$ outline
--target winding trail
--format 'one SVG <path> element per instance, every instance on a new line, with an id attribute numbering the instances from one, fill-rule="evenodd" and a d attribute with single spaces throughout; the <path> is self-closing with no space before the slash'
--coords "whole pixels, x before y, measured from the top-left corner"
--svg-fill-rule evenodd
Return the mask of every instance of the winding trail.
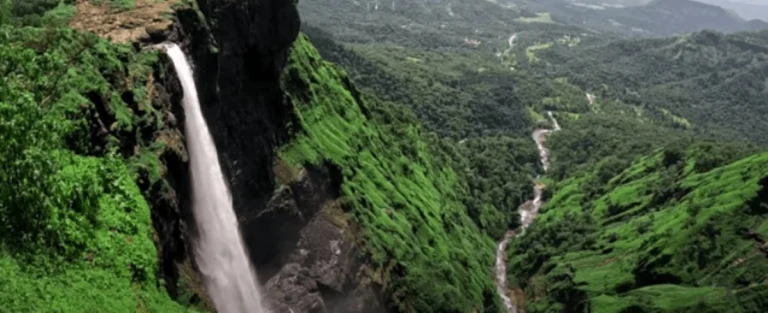
<path id="1" fill-rule="evenodd" d="M 516 305 L 510 296 L 511 292 L 508 286 L 507 280 L 506 259 L 507 254 L 506 250 L 510 240 L 514 237 L 522 236 L 527 228 L 531 225 L 537 216 L 542 204 L 542 198 L 545 185 L 537 182 L 534 186 L 534 198 L 521 205 L 518 209 L 520 216 L 521 224 L 520 228 L 507 231 L 497 246 L 496 253 L 496 260 L 494 268 L 496 288 L 499 295 L 502 299 L 507 312 L 510 313 L 517 313 L 517 309 Z M 548 171 L 549 167 L 549 150 L 545 147 L 546 137 L 556 131 L 560 131 L 561 127 L 550 110 L 548 115 L 553 125 L 553 129 L 536 129 L 532 135 L 539 151 L 540 159 L 544 172 Z"/>

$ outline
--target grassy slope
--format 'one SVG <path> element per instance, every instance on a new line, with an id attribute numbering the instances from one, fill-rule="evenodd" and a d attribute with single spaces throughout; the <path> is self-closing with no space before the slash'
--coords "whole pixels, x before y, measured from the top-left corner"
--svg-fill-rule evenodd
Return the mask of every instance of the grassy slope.
<path id="1" fill-rule="evenodd" d="M 460 200 L 464 195 L 455 172 L 433 154 L 414 123 L 401 123 L 395 115 L 387 116 L 388 112 L 372 113 L 383 108 L 381 103 L 362 100 L 341 69 L 322 60 L 303 34 L 294 45 L 284 79 L 284 84 L 293 102 L 303 130 L 295 141 L 281 150 L 281 157 L 292 164 L 330 162 L 340 167 L 344 175 L 343 194 L 351 206 L 350 216 L 363 228 L 364 242 L 373 266 L 384 271 L 384 282 L 398 312 L 469 312 L 475 309 L 484 312 L 496 312 L 499 308 L 492 283 L 493 240 L 482 235 L 469 218 Z"/>
<path id="2" fill-rule="evenodd" d="M 511 279 L 523 285 L 533 302 L 528 312 L 576 312 L 587 307 L 593 312 L 762 312 L 768 304 L 764 299 L 768 292 L 768 262 L 757 241 L 740 236 L 746 230 L 751 230 L 765 237 L 768 233 L 768 223 L 760 215 L 766 212 L 765 196 L 768 171 L 768 153 L 756 154 L 731 164 L 705 172 L 708 166 L 689 156 L 674 164 L 677 157 L 672 152 L 659 152 L 637 161 L 591 196 L 583 191 L 591 182 L 590 173 L 567 180 L 559 186 L 530 232 L 510 252 Z"/>
<path id="3" fill-rule="evenodd" d="M 0 140 L 6 146 L 0 158 L 0 274 L 0 312 L 176 312 L 185 310 L 170 299 L 156 277 L 157 253 L 153 242 L 149 207 L 135 181 L 141 181 L 139 173 L 144 173 L 151 184 L 160 180 L 159 154 L 166 146 L 154 137 L 146 138 L 139 129 L 159 129 L 165 114 L 151 106 L 151 65 L 158 60 L 155 54 L 137 53 L 128 46 L 115 46 L 89 35 L 63 30 L 0 27 L 0 74 Z M 90 139 L 97 114 L 92 98 L 104 99 L 114 115 L 114 123 L 104 126 L 108 131 L 136 144 L 126 151 L 117 138 L 110 135 L 103 146 L 96 146 Z"/>

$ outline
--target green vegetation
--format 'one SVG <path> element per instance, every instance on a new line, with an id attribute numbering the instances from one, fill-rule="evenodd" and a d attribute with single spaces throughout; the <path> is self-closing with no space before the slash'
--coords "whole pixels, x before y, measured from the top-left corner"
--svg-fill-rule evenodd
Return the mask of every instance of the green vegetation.
<path id="1" fill-rule="evenodd" d="M 763 312 L 768 291 L 768 260 L 760 246 L 768 232 L 768 224 L 762 216 L 768 207 L 767 181 L 768 153 L 756 154 L 727 165 L 722 166 L 747 152 L 731 148 L 697 144 L 686 150 L 668 149 L 641 158 L 627 167 L 621 163 L 607 159 L 594 169 L 557 184 L 552 197 L 542 210 L 542 214 L 526 235 L 510 249 L 510 278 L 525 289 L 529 299 L 528 312 L 691 312 Z"/>
<path id="2" fill-rule="evenodd" d="M 763 33 L 743 33 L 727 35 L 705 31 L 674 38 L 647 40 L 621 41 L 586 47 L 566 48 L 557 45 L 550 50 L 540 51 L 536 55 L 547 64 L 548 77 L 568 77 L 571 83 L 597 95 L 601 99 L 616 101 L 642 109 L 647 113 L 646 117 L 667 126 L 680 129 L 690 129 L 700 136 L 738 141 L 748 141 L 763 145 L 768 143 L 764 132 L 768 115 L 763 101 L 764 83 L 768 77 L 763 69 L 768 55 L 768 37 Z"/>
<path id="3" fill-rule="evenodd" d="M 114 10 L 124 10 L 132 8 L 135 6 L 135 0 L 88 0 L 92 3 L 95 4 L 99 4 L 106 3 Z M 167 1 L 165 0 L 153 0 L 156 1 Z"/>
<path id="4" fill-rule="evenodd" d="M 474 53 L 439 52 L 395 46 L 363 45 L 344 46 L 331 41 L 323 32 L 308 27 L 313 32 L 311 37 L 328 58 L 349 66 L 352 78 L 367 91 L 379 98 L 411 106 L 426 130 L 434 134 L 445 148 L 452 152 L 451 166 L 459 176 L 459 180 L 469 185 L 471 197 L 465 204 L 472 218 L 481 229 L 496 238 L 502 235 L 506 226 L 516 224 L 516 208 L 532 196 L 531 180 L 538 165 L 538 154 L 529 133 L 534 129 L 533 120 L 528 113 L 533 107 L 540 112 L 548 108 L 572 108 L 578 111 L 580 105 L 587 106 L 583 92 L 576 87 L 560 90 L 561 86 L 569 85 L 566 80 L 540 82 L 530 80 L 525 72 L 509 75 L 509 70 Z M 539 99 L 548 95 L 561 100 L 576 99 L 582 101 L 566 105 L 553 102 L 548 105 L 527 99 Z M 414 64 L 406 58 L 416 58 L 423 61 Z M 541 119 L 544 126 L 550 127 L 548 119 Z M 476 68 L 488 68 L 479 73 Z"/>
<path id="5" fill-rule="evenodd" d="M 365 60 L 365 65 L 352 67 L 352 77 L 380 98 L 409 105 L 422 120 L 426 129 L 458 140 L 469 137 L 515 133 L 525 133 L 530 122 L 525 119 L 522 108 L 514 105 L 520 101 L 512 97 L 511 93 L 505 89 L 509 81 L 504 81 L 502 77 L 510 70 L 499 67 L 497 63 L 478 56 L 475 52 L 439 52 L 388 45 L 350 45 L 347 51 L 344 47 L 337 48 L 350 56 L 337 60 L 345 64 L 356 62 L 357 57 Z M 403 56 L 423 60 L 417 63 L 402 60 Z M 477 71 L 483 67 L 486 71 Z"/>
<path id="6" fill-rule="evenodd" d="M 519 216 L 516 211 L 520 205 L 532 197 L 532 182 L 535 176 L 535 170 L 539 163 L 539 156 L 534 144 L 527 138 L 514 138 L 503 136 L 468 140 L 462 144 L 457 157 L 458 162 L 452 166 L 458 170 L 463 168 L 466 175 L 461 177 L 469 186 L 470 197 L 465 204 L 467 210 L 473 221 L 493 238 L 501 238 L 505 231 L 518 225 Z M 467 161 L 462 161 L 460 156 L 466 155 Z"/>
<path id="7" fill-rule="evenodd" d="M 7 24 L 7 25 L 41 27 L 66 27 L 76 12 L 75 4 L 76 0 L 0 0 L 0 25 Z M 135 0 L 89 0 L 89 2 L 96 5 L 107 4 L 112 11 L 121 11 L 130 9 L 135 6 Z M 158 1 L 168 1 L 166 0 L 155 0 Z"/>
<path id="8" fill-rule="evenodd" d="M 380 98 L 409 106 L 443 149 L 449 149 L 458 182 L 467 184 L 466 212 L 478 228 L 496 239 L 500 234 L 515 208 L 528 197 L 538 164 L 529 133 L 537 127 L 550 127 L 545 111 L 552 110 L 566 131 L 554 133 L 549 140 L 552 167 L 544 178 L 548 203 L 528 233 L 510 248 L 509 280 L 525 289 L 529 312 L 763 312 L 768 305 L 763 299 L 767 292 L 765 252 L 760 247 L 768 230 L 760 215 L 765 213 L 765 171 L 768 155 L 754 153 L 765 145 L 766 112 L 763 105 L 766 34 L 724 35 L 706 32 L 670 39 L 619 41 L 606 31 L 600 34 L 566 25 L 571 22 L 595 29 L 646 35 L 688 29 L 698 17 L 694 11 L 683 20 L 668 16 L 655 28 L 642 23 L 653 20 L 656 8 L 603 10 L 594 16 L 610 16 L 625 25 L 607 27 L 593 17 L 543 3 L 549 13 L 524 11 L 522 2 L 515 1 L 514 21 L 495 21 L 495 14 L 502 11 L 470 0 L 459 4 L 448 0 L 456 16 L 441 16 L 443 7 L 424 5 L 431 11 L 379 9 L 374 20 L 361 10 L 336 18 L 333 5 L 303 2 L 305 22 L 322 29 L 305 28 L 323 56 L 349 69 L 351 78 L 363 89 Z M 481 40 L 483 45 L 471 49 L 460 44 L 463 38 Z M 468 18 L 470 12 L 488 13 L 488 18 Z M 518 34 L 512 49 L 505 40 L 513 33 Z M 719 25 L 724 29 L 744 26 L 740 23 Z M 651 32 L 631 30 L 642 26 Z M 668 11 L 676 17 L 686 12 Z M 520 23 L 545 20 L 552 23 Z M 595 96 L 591 105 L 587 94 Z"/>
<path id="9" fill-rule="evenodd" d="M 527 48 L 526 49 L 526 55 L 529 63 L 537 63 L 541 60 L 535 54 L 537 50 L 544 50 L 551 49 L 553 45 L 554 44 L 550 42 L 548 43 L 538 43 Z"/>
<path id="10" fill-rule="evenodd" d="M 356 91 L 342 70 L 322 60 L 303 34 L 294 45 L 284 77 L 284 85 L 292 100 L 303 130 L 294 141 L 282 149 L 280 155 L 283 160 L 295 164 L 330 162 L 341 169 L 344 179 L 342 191 L 350 210 L 350 217 L 362 227 L 364 245 L 371 263 L 383 274 L 383 283 L 395 309 L 400 312 L 498 312 L 500 307 L 492 283 L 493 239 L 483 235 L 469 217 L 461 201 L 466 194 L 453 169 L 445 162 L 449 157 L 431 149 L 413 118 L 389 104 L 369 98 L 365 99 Z"/>
<path id="11" fill-rule="evenodd" d="M 494 243 L 507 229 L 518 227 L 517 207 L 531 197 L 533 181 L 545 183 L 547 201 L 537 222 L 510 247 L 509 280 L 525 290 L 529 313 L 764 312 L 768 304 L 768 260 L 765 243 L 768 232 L 768 153 L 754 153 L 766 145 L 767 33 L 720 34 L 706 31 L 674 38 L 616 41 L 613 33 L 668 34 L 707 24 L 726 30 L 743 30 L 746 24 L 711 8 L 685 14 L 689 1 L 656 1 L 647 7 L 590 12 L 554 1 L 511 1 L 505 8 L 486 0 L 391 3 L 374 12 L 346 1 L 302 1 L 307 31 L 320 52 L 302 35 L 295 44 L 282 80 L 298 118 L 293 140 L 280 149 L 278 157 L 292 168 L 310 164 L 336 166 L 343 176 L 341 205 L 354 223 L 369 279 L 382 286 L 394 312 L 501 312 L 493 281 Z M 0 165 L 0 312 L 182 312 L 201 290 L 196 281 L 180 279 L 177 302 L 169 297 L 160 275 L 148 199 L 172 194 L 160 156 L 172 152 L 183 160 L 179 131 L 169 127 L 168 108 L 154 102 L 154 83 L 160 75 L 157 55 L 64 29 L 76 11 L 72 0 L 0 0 L 0 140 L 5 146 Z M 552 127 L 545 111 L 553 111 L 565 130 L 549 137 L 552 168 L 540 179 L 538 154 L 529 133 L 538 127 Z M 135 6 L 135 0 L 92 0 L 120 11 Z M 194 276 L 194 266 L 186 259 L 179 275 Z M 347 68 L 350 74 L 323 60 L 320 55 Z M 295 173 L 287 170 L 278 181 L 290 181 Z M 482 45 L 470 48 L 463 38 L 481 41 Z M 701 13 L 715 16 L 701 25 Z M 513 48 L 506 42 L 513 32 L 516 36 Z"/>
<path id="12" fill-rule="evenodd" d="M 0 0 L 0 25 L 7 24 L 22 26 L 51 26 L 56 27 L 65 26 L 75 13 L 74 0 Z"/>
<path id="13" fill-rule="evenodd" d="M 552 167 L 547 175 L 559 180 L 575 176 L 582 172 L 590 171 L 602 160 L 611 157 L 622 162 L 625 166 L 640 156 L 659 147 L 670 146 L 678 146 L 692 141 L 691 137 L 679 132 L 662 128 L 655 125 L 644 123 L 631 116 L 608 116 L 600 114 L 583 114 L 580 118 L 573 120 L 561 118 L 561 123 L 567 131 L 555 133 L 549 138 L 548 143 L 552 154 L 551 159 Z"/>
<path id="14" fill-rule="evenodd" d="M 164 123 L 165 113 L 152 105 L 152 65 L 158 61 L 154 53 L 139 53 L 129 46 L 116 46 L 90 35 L 83 35 L 67 29 L 14 28 L 0 25 L 0 139 L 5 147 L 0 157 L 0 224 L 0 301 L 3 312 L 178 312 L 185 310 L 169 298 L 156 274 L 157 252 L 154 246 L 149 207 L 138 185 L 167 188 L 161 178 L 159 155 L 174 142 L 160 142 L 155 136 Z"/>

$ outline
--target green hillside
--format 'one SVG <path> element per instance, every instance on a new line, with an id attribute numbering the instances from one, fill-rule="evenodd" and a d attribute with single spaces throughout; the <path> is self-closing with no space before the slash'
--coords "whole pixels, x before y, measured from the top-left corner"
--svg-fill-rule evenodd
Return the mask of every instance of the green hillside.
<path id="1" fill-rule="evenodd" d="M 381 273 L 383 282 L 392 298 L 392 306 L 400 312 L 466 312 L 471 311 L 498 312 L 498 303 L 490 277 L 493 258 L 493 240 L 482 233 L 469 217 L 462 203 L 467 194 L 453 169 L 445 162 L 448 157 L 435 153 L 412 117 L 405 115 L 394 106 L 361 95 L 351 84 L 345 73 L 335 65 L 323 61 L 307 39 L 302 36 L 294 45 L 283 82 L 293 102 L 303 132 L 280 153 L 282 159 L 295 166 L 330 162 L 341 169 L 343 176 L 342 193 L 351 210 L 351 219 L 362 227 L 362 241 L 371 265 Z"/>
<path id="2" fill-rule="evenodd" d="M 529 312 L 764 312 L 768 290 L 768 260 L 764 246 L 768 225 L 764 217 L 768 210 L 768 153 L 755 154 L 723 166 L 716 167 L 737 155 L 715 161 L 711 157 L 723 152 L 713 146 L 704 145 L 686 150 L 663 150 L 641 158 L 612 178 L 604 166 L 558 183 L 538 220 L 509 252 L 509 277 L 523 287 L 529 300 Z"/>

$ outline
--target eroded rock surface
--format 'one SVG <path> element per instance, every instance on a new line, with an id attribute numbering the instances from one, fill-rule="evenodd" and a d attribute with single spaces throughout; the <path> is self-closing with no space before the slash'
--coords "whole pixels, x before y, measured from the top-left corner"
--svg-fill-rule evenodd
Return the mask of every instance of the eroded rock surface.
<path id="1" fill-rule="evenodd" d="M 348 223 L 337 194 L 338 187 L 331 177 L 332 170 L 303 169 L 295 182 L 277 189 L 265 213 L 257 218 L 273 220 L 275 224 L 289 225 L 288 229 L 298 230 L 294 237 L 288 234 L 282 238 L 296 238 L 292 243 L 286 241 L 281 253 L 273 267 L 280 267 L 266 284 L 267 298 L 271 301 L 273 312 L 277 313 L 324 312 L 384 312 L 378 297 L 377 287 L 373 284 L 369 284 L 356 257 L 358 253 L 353 226 Z"/>

